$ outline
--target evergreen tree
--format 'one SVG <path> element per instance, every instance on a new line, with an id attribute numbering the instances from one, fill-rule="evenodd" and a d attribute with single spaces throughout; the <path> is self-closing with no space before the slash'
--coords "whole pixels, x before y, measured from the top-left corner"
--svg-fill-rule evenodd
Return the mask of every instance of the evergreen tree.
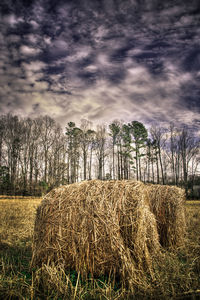
<path id="1" fill-rule="evenodd" d="M 118 134 L 119 136 L 120 130 L 120 125 L 118 121 L 115 121 L 113 122 L 109 125 L 110 133 L 109 133 L 112 138 L 112 168 L 113 174 L 113 178 L 114 180 L 116 176 L 115 175 L 115 147 L 117 139 Z"/>
<path id="2" fill-rule="evenodd" d="M 144 125 L 140 122 L 136 121 L 132 121 L 132 122 L 128 124 L 129 128 L 130 128 L 130 132 L 132 135 L 135 146 L 133 149 L 135 152 L 136 170 L 137 181 L 142 179 L 141 170 L 141 157 L 142 157 L 146 154 L 143 154 L 141 150 L 144 148 L 145 148 L 145 144 L 147 140 L 148 134 L 147 130 Z"/>

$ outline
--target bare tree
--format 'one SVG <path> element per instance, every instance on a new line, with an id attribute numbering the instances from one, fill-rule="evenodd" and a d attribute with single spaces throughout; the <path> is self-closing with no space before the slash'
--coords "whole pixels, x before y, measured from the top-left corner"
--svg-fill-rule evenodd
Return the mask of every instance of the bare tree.
<path id="1" fill-rule="evenodd" d="M 92 123 L 89 121 L 85 119 L 83 119 L 81 120 L 80 133 L 80 145 L 82 150 L 83 160 L 83 179 L 86 180 L 87 178 L 87 165 L 89 152 L 89 148 L 90 148 L 92 152 L 92 145 L 93 137 L 95 132 L 91 129 Z"/>
<path id="2" fill-rule="evenodd" d="M 5 129 L 5 142 L 7 149 L 7 155 L 9 171 L 10 176 L 11 192 L 15 194 L 16 190 L 16 186 L 18 177 L 17 174 L 18 170 L 18 166 L 22 144 L 22 138 L 24 134 L 24 129 L 22 125 L 22 124 L 17 116 L 13 116 L 9 114 L 7 114 L 5 122 L 6 122 Z"/>
<path id="3" fill-rule="evenodd" d="M 182 162 L 183 177 L 186 196 L 188 196 L 188 174 L 189 164 L 190 162 L 197 152 L 199 145 L 199 141 L 196 140 L 189 131 L 187 127 L 183 127 L 183 128 L 180 133 L 179 140 L 179 145 Z"/>
<path id="4" fill-rule="evenodd" d="M 68 169 L 69 183 L 77 182 L 78 178 L 79 161 L 80 157 L 80 143 L 81 129 L 75 126 L 77 125 L 73 122 L 69 122 L 67 128 L 66 126 L 66 131 L 68 146 Z"/>
<path id="5" fill-rule="evenodd" d="M 101 125 L 103 126 L 98 125 L 97 128 L 95 138 L 95 149 L 96 155 L 98 162 L 98 179 L 102 180 L 103 179 L 105 174 L 104 174 L 103 170 L 104 171 L 105 152 L 106 134 L 106 130 L 105 126 Z"/>
<path id="6" fill-rule="evenodd" d="M 115 179 L 115 147 L 117 140 L 117 138 L 120 132 L 120 124 L 118 120 L 116 120 L 112 122 L 109 126 L 110 131 L 110 135 L 112 138 L 112 165 L 113 179 Z"/>
<path id="7" fill-rule="evenodd" d="M 156 155 L 157 169 L 157 176 L 159 175 L 159 171 L 158 162 L 159 160 L 160 166 L 162 179 L 162 183 L 165 184 L 165 180 L 163 167 L 162 156 L 161 151 L 163 147 L 164 149 L 164 144 L 166 139 L 164 138 L 165 130 L 162 128 L 154 126 L 152 126 L 150 131 L 156 147 L 155 146 L 156 151 Z M 158 178 L 158 184 L 159 182 L 159 176 Z"/>

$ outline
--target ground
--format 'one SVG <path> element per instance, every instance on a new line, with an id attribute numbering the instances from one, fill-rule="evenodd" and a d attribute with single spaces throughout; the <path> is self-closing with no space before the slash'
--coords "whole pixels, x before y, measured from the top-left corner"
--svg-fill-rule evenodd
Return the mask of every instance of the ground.
<path id="1" fill-rule="evenodd" d="M 36 208 L 41 203 L 41 198 L 13 197 L 0 196 L 0 282 L 0 299 L 68 299 L 72 298 L 77 299 L 128 299 L 132 297 L 125 287 L 120 287 L 120 283 L 114 285 L 105 278 L 100 278 L 93 282 L 84 284 L 76 273 L 66 274 L 63 270 L 59 270 L 45 266 L 41 269 L 30 269 L 32 238 Z M 164 251 L 165 261 L 161 269 L 157 271 L 155 284 L 152 284 L 146 292 L 146 299 L 156 298 L 159 294 L 159 299 L 181 299 L 188 298 L 191 294 L 192 299 L 200 299 L 194 294 L 198 295 L 200 287 L 200 201 L 186 201 L 187 237 L 184 246 L 174 251 Z M 138 299 L 145 291 L 136 291 Z"/>

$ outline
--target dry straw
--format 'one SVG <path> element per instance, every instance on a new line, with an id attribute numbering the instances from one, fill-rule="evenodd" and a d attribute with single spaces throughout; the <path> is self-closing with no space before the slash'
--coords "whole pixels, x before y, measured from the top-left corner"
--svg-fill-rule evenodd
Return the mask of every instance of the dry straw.
<path id="1" fill-rule="evenodd" d="M 131 287 L 141 285 L 144 287 L 146 278 L 154 278 L 153 264 L 161 259 L 160 246 L 155 216 L 150 210 L 147 192 L 142 183 L 131 181 L 108 181 L 92 180 L 61 187 L 54 190 L 47 194 L 41 204 L 38 208 L 35 223 L 33 246 L 32 266 L 40 266 L 44 263 L 49 264 L 61 265 L 65 268 L 75 270 L 84 278 L 88 278 L 88 275 L 97 276 L 104 274 L 115 276 L 120 276 L 122 284 L 127 284 Z"/>
<path id="2" fill-rule="evenodd" d="M 150 185 L 145 185 L 147 192 L 149 196 L 150 204 L 150 209 L 156 217 L 157 223 L 158 233 L 160 238 L 160 242 L 163 247 L 167 247 L 176 248 L 184 244 L 186 231 L 185 210 L 185 193 L 183 189 L 174 186 L 162 185 L 156 185 L 148 184 Z"/>

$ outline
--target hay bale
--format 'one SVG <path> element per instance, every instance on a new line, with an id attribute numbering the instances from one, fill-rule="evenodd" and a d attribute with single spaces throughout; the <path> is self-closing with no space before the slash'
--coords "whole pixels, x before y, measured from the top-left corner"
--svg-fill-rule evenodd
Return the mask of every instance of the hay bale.
<path id="1" fill-rule="evenodd" d="M 184 190 L 175 186 L 161 185 L 157 185 L 149 184 L 145 186 L 149 195 L 150 207 L 151 212 L 155 215 L 157 222 L 158 233 L 160 238 L 160 242 L 163 247 L 168 247 L 175 248 L 184 244 L 186 232 L 185 209 L 185 194 Z"/>
<path id="2" fill-rule="evenodd" d="M 38 208 L 35 223 L 33 246 L 32 266 L 40 266 L 44 263 L 59 265 L 60 263 L 65 268 L 75 270 L 80 273 L 86 279 L 89 273 L 93 276 L 98 276 L 104 274 L 117 275 L 121 277 L 122 282 L 127 283 L 131 286 L 135 284 L 144 284 L 146 275 L 150 274 L 153 278 L 153 268 L 152 264 L 155 260 L 159 262 L 160 254 L 160 247 L 156 224 L 156 220 L 149 208 L 149 201 L 143 184 L 139 182 L 127 181 L 108 181 L 92 180 L 61 187 L 53 190 L 47 194 L 41 204 Z"/>

